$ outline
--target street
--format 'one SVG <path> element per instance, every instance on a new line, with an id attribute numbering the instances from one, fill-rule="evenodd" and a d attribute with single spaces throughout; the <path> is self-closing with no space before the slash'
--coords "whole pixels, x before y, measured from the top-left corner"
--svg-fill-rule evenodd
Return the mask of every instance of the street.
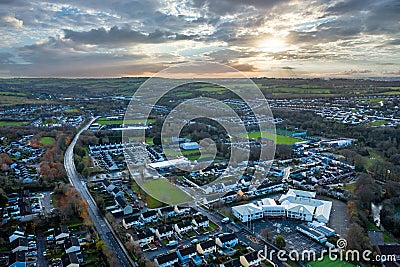
<path id="1" fill-rule="evenodd" d="M 128 253 L 123 245 L 119 239 L 114 236 L 116 236 L 111 226 L 101 213 L 96 204 L 94 200 L 88 191 L 86 187 L 82 182 L 79 175 L 76 170 L 73 157 L 74 153 L 73 154 L 74 147 L 81 133 L 87 130 L 88 128 L 98 117 L 94 118 L 79 131 L 74 138 L 66 151 L 64 159 L 64 163 L 67 174 L 70 182 L 77 190 L 81 195 L 83 199 L 87 201 L 88 205 L 88 211 L 97 230 L 99 234 L 109 248 L 115 252 L 121 266 L 136 266 L 132 259 L 128 255 Z"/>

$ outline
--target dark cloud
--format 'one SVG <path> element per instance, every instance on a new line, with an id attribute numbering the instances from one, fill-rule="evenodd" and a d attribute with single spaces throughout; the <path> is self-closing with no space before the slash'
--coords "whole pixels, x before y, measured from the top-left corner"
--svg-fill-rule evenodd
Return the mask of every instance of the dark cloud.
<path id="1" fill-rule="evenodd" d="M 286 70 L 291 70 L 296 69 L 294 67 L 286 66 L 280 68 Z"/>
<path id="2" fill-rule="evenodd" d="M 117 45 L 131 43 L 161 43 L 176 40 L 194 40 L 200 38 L 195 35 L 186 35 L 177 33 L 165 32 L 158 30 L 147 34 L 131 29 L 127 27 L 121 28 L 115 26 L 108 30 L 104 28 L 93 29 L 85 32 L 81 32 L 70 30 L 64 29 L 65 36 L 64 37 L 75 42 L 89 44 L 106 44 Z"/>
<path id="3" fill-rule="evenodd" d="M 220 63 L 227 63 L 233 60 L 234 59 L 245 58 L 254 57 L 260 54 L 258 52 L 250 51 L 246 51 L 245 49 L 241 50 L 225 49 L 222 50 L 218 50 L 210 53 L 206 53 L 204 56 L 208 58 L 213 61 L 216 61 Z"/>
<path id="4" fill-rule="evenodd" d="M 246 72 L 255 72 L 261 70 L 257 68 L 254 65 L 246 63 L 230 63 L 228 65 L 234 68 L 239 71 Z"/>
<path id="5" fill-rule="evenodd" d="M 192 0 L 193 6 L 202 9 L 207 9 L 211 13 L 222 15 L 231 14 L 239 12 L 246 8 L 252 7 L 254 9 L 260 9 L 264 11 L 273 7 L 281 3 L 291 2 L 287 0 L 216 0 L 218 1 L 210 0 Z"/>

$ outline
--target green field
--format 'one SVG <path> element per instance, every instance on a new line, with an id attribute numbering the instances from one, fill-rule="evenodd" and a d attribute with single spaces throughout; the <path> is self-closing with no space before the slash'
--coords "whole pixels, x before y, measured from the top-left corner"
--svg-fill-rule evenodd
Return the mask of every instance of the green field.
<path id="1" fill-rule="evenodd" d="M 120 125 L 124 123 L 124 120 L 108 120 L 105 118 L 99 118 L 96 122 L 102 125 Z M 147 123 L 151 123 L 155 121 L 154 119 L 135 119 L 133 120 L 126 120 L 125 123 L 128 124 L 142 124 L 146 122 L 147 120 Z"/>
<path id="2" fill-rule="evenodd" d="M 287 136 L 263 132 L 249 132 L 251 133 L 247 133 L 248 137 L 254 139 L 256 139 L 260 137 L 266 138 L 274 140 L 276 144 L 282 144 L 291 145 L 298 142 L 304 141 L 304 140 Z"/>
<path id="3" fill-rule="evenodd" d="M 225 88 L 221 87 L 214 86 L 210 87 L 206 86 L 208 87 L 203 87 L 198 89 L 198 91 L 212 93 L 216 93 L 221 94 L 225 92 L 226 90 Z"/>
<path id="4" fill-rule="evenodd" d="M 79 109 L 75 108 L 76 109 L 70 109 L 64 111 L 67 113 L 79 113 L 83 112 Z"/>
<path id="5" fill-rule="evenodd" d="M 4 91 L 0 91 L 0 95 L 5 96 L 24 96 L 28 95 L 26 93 L 12 92 Z"/>
<path id="6" fill-rule="evenodd" d="M 368 126 L 381 126 L 389 122 L 385 121 L 386 120 L 378 120 L 373 122 L 368 123 Z"/>
<path id="7" fill-rule="evenodd" d="M 369 156 L 365 156 L 363 157 L 365 164 L 365 168 L 368 169 L 369 169 L 374 166 L 374 163 L 378 161 L 383 161 L 383 157 L 375 150 L 371 148 L 367 148 L 370 155 Z"/>
<path id="8" fill-rule="evenodd" d="M 0 121 L 0 127 L 5 126 L 16 126 L 23 125 L 27 122 L 21 121 Z"/>
<path id="9" fill-rule="evenodd" d="M 176 186 L 174 185 L 164 178 L 158 178 L 160 179 L 146 181 L 142 186 L 146 193 L 156 199 L 163 202 L 171 204 L 178 204 L 190 201 L 192 200 L 190 196 Z"/>
<path id="10" fill-rule="evenodd" d="M 321 261 L 313 261 L 308 263 L 309 266 L 316 267 L 339 267 L 337 266 L 346 267 L 354 267 L 356 266 L 352 264 L 344 261 L 340 261 L 339 259 L 335 261 L 331 261 L 328 256 L 325 256 L 323 260 Z"/>
<path id="11" fill-rule="evenodd" d="M 54 144 L 55 143 L 55 139 L 52 137 L 42 137 L 40 140 L 41 143 L 46 146 L 50 146 Z"/>

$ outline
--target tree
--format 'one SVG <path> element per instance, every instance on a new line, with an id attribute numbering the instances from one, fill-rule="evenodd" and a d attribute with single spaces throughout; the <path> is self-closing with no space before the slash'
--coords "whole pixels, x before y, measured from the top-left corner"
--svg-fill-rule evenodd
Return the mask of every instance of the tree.
<path id="1" fill-rule="evenodd" d="M 268 228 L 264 228 L 260 233 L 260 234 L 263 238 L 267 240 L 271 240 L 272 236 L 272 231 Z"/>
<path id="2" fill-rule="evenodd" d="M 282 235 L 278 235 L 277 237 L 276 235 L 275 242 L 276 246 L 281 249 L 285 248 L 286 246 L 286 242 L 283 236 Z"/>

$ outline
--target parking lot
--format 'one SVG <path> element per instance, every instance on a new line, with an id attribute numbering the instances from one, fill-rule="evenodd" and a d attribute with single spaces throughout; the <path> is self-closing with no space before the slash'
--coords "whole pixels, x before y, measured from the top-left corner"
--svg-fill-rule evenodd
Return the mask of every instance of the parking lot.
<path id="1" fill-rule="evenodd" d="M 277 235 L 281 235 L 285 238 L 286 244 L 286 248 L 288 251 L 292 250 L 296 250 L 299 252 L 306 250 L 313 250 L 319 252 L 326 248 L 325 247 L 302 234 L 296 230 L 296 226 L 303 223 L 302 221 L 292 220 L 284 218 L 285 219 L 265 219 L 257 221 L 251 224 L 250 228 L 253 229 L 256 234 L 260 234 L 263 229 L 267 228 L 271 230 L 273 240 Z"/>

